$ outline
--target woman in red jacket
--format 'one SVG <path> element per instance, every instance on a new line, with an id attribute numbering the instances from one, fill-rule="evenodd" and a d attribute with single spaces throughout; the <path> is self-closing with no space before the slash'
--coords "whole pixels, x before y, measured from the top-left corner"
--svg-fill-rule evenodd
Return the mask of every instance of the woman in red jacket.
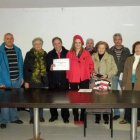
<path id="1" fill-rule="evenodd" d="M 92 74 L 94 69 L 94 65 L 91 57 L 89 52 L 83 48 L 84 42 L 81 36 L 77 35 L 73 37 L 73 43 L 71 48 L 69 52 L 68 52 L 66 57 L 70 59 L 70 70 L 67 71 L 66 74 L 67 79 L 69 80 L 71 89 L 76 90 L 77 90 L 79 86 L 79 89 L 87 89 L 89 88 L 89 84 L 90 74 Z M 79 120 L 79 116 L 78 109 L 73 109 L 74 121 L 74 122 L 76 125 L 80 123 L 81 124 L 83 124 L 84 119 L 84 115 L 85 109 L 81 109 L 80 122 Z"/>

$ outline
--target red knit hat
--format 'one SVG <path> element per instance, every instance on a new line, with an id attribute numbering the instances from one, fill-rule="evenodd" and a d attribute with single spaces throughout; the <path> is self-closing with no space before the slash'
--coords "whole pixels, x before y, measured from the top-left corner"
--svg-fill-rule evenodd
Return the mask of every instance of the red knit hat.
<path id="1" fill-rule="evenodd" d="M 75 35 L 73 39 L 73 40 L 80 39 L 82 43 L 83 46 L 84 44 L 83 38 L 79 35 Z"/>

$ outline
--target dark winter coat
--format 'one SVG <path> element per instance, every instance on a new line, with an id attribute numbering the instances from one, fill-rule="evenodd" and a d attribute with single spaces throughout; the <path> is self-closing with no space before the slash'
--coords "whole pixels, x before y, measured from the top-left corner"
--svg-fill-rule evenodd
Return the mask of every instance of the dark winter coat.
<path id="1" fill-rule="evenodd" d="M 68 80 L 66 78 L 66 71 L 54 71 L 52 70 L 51 72 L 50 68 L 53 63 L 53 59 L 58 59 L 58 55 L 55 49 L 54 49 L 48 53 L 47 66 L 48 74 L 49 88 L 55 88 L 68 89 L 69 85 Z M 60 59 L 66 58 L 66 53 L 67 55 L 68 50 L 67 50 L 63 47 L 62 46 L 61 56 L 60 54 Z"/>
<path id="2" fill-rule="evenodd" d="M 32 79 L 32 74 L 34 69 L 33 65 L 34 67 L 35 60 L 35 56 L 33 52 L 32 51 L 28 51 L 30 52 L 27 52 L 25 57 L 23 71 L 24 79 L 26 83 L 29 83 L 29 87 L 32 88 L 39 88 L 48 87 L 48 78 L 46 74 L 46 76 L 42 76 L 40 77 L 41 79 L 41 83 L 35 83 Z M 47 68 L 47 54 L 45 51 L 43 59 L 45 62 Z M 47 69 L 46 70 L 47 72 Z"/>

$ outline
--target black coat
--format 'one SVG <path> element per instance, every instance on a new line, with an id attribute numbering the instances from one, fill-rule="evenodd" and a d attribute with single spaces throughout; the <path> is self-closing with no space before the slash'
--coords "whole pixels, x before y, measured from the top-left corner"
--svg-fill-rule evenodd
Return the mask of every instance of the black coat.
<path id="1" fill-rule="evenodd" d="M 23 71 L 24 79 L 26 83 L 29 83 L 29 87 L 32 88 L 39 88 L 48 87 L 48 77 L 46 76 L 41 76 L 41 83 L 36 83 L 33 81 L 32 80 L 33 66 L 34 66 L 35 56 L 33 52 L 31 51 L 30 51 L 26 53 L 26 56 L 24 62 Z M 47 68 L 47 53 L 45 52 L 43 59 L 44 59 L 46 66 Z M 46 70 L 47 72 L 47 69 Z"/>
<path id="2" fill-rule="evenodd" d="M 94 46 L 92 51 L 91 51 L 85 47 L 85 49 L 89 51 L 90 55 L 93 55 L 91 54 L 96 53 L 95 48 Z"/>
<path id="3" fill-rule="evenodd" d="M 69 88 L 69 84 L 67 79 L 66 78 L 66 71 L 51 71 L 50 68 L 51 64 L 53 64 L 53 59 L 58 59 L 58 55 L 55 49 L 54 49 L 48 53 L 47 66 L 48 74 L 49 88 L 56 88 L 67 89 Z M 62 46 L 61 56 L 60 54 L 60 59 L 66 58 L 66 53 L 67 55 L 68 50 L 67 50 L 63 47 Z"/>

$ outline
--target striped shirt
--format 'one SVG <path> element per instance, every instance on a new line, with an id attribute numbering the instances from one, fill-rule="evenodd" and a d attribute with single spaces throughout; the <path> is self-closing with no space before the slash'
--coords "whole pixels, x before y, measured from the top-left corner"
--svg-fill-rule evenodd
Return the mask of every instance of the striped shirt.
<path id="1" fill-rule="evenodd" d="M 14 48 L 9 48 L 5 46 L 5 51 L 7 55 L 9 65 L 10 75 L 10 79 L 13 80 L 17 80 L 19 77 L 19 72 L 18 65 L 17 56 L 16 52 Z"/>
<path id="2" fill-rule="evenodd" d="M 118 60 L 120 60 L 121 54 L 123 50 L 124 49 L 116 49 L 115 47 L 115 52 Z"/>

